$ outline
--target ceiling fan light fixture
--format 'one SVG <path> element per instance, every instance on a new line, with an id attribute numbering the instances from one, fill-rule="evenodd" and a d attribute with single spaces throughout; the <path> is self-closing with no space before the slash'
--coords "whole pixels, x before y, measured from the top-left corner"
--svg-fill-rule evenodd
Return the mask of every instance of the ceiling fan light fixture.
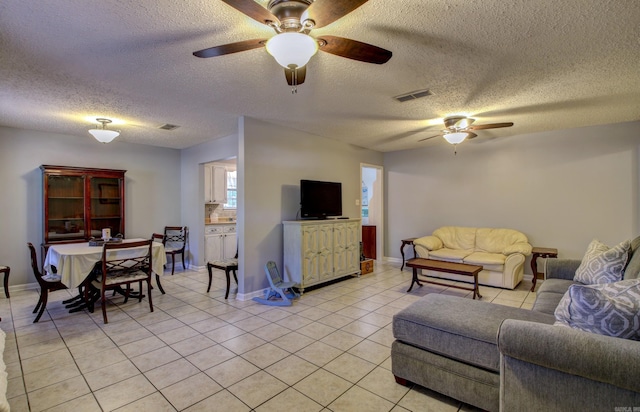
<path id="1" fill-rule="evenodd" d="M 119 131 L 111 130 L 106 129 L 106 124 L 113 122 L 109 119 L 101 118 L 95 119 L 103 126 L 88 130 L 89 133 L 98 141 L 102 143 L 109 143 L 119 136 L 120 132 Z"/>
<path id="2" fill-rule="evenodd" d="M 290 69 L 300 68 L 306 65 L 310 59 L 318 50 L 318 44 L 315 39 L 305 34 L 296 32 L 286 32 L 278 34 L 267 41 L 266 46 L 267 51 L 271 54 L 282 67 Z"/>
<path id="3" fill-rule="evenodd" d="M 468 132 L 456 132 L 454 133 L 448 133 L 443 135 L 443 138 L 449 143 L 454 145 L 462 143 L 468 136 Z"/>
<path id="4" fill-rule="evenodd" d="M 473 123 L 474 119 L 467 118 L 463 118 L 455 125 L 460 128 L 465 128 L 469 127 Z"/>

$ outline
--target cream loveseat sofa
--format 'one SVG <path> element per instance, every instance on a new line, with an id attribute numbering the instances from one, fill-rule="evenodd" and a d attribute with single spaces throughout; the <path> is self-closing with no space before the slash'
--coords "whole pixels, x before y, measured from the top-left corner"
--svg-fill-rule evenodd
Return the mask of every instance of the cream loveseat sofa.
<path id="1" fill-rule="evenodd" d="M 524 234 L 516 230 L 495 228 L 479 228 L 452 226 L 445 226 L 434 231 L 432 235 L 419 238 L 414 241 L 415 250 L 418 257 L 444 261 L 484 266 L 478 277 L 478 283 L 483 285 L 514 289 L 523 278 L 523 268 L 525 257 L 531 254 L 532 248 Z M 469 281 L 468 277 L 431 271 L 423 271 L 423 275 L 462 281 Z"/>

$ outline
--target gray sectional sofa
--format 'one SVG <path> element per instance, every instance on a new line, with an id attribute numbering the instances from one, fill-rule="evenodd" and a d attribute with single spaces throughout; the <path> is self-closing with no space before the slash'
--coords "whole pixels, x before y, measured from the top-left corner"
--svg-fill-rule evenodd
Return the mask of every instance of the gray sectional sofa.
<path id="1" fill-rule="evenodd" d="M 617 338 L 554 325 L 554 312 L 564 294 L 574 282 L 573 276 L 581 260 L 549 259 L 546 268 L 546 279 L 540 287 L 532 310 L 509 307 L 447 295 L 430 294 L 397 313 L 393 320 L 394 341 L 391 348 L 392 370 L 397 382 L 403 384 L 414 383 L 483 409 L 491 411 L 613 411 L 617 408 L 640 408 L 640 341 Z M 640 243 L 640 237 L 632 242 L 631 256 L 624 272 L 624 279 L 636 279 L 640 277 L 640 252 L 636 252 Z"/>

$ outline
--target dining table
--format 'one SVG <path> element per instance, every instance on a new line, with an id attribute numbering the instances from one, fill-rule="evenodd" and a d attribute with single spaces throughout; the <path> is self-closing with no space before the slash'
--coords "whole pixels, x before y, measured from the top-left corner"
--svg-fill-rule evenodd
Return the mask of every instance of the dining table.
<path id="1" fill-rule="evenodd" d="M 48 249 L 43 266 L 46 272 L 51 273 L 55 273 L 61 278 L 60 281 L 70 289 L 77 288 L 83 284 L 96 265 L 102 258 L 103 246 L 92 246 L 90 241 L 82 243 L 71 243 L 51 245 Z M 152 271 L 155 273 L 158 286 L 161 292 L 164 293 L 160 282 L 159 275 L 164 275 L 164 266 L 167 261 L 163 243 L 158 242 L 152 242 Z M 123 258 L 128 257 L 124 254 L 136 253 L 131 251 L 136 249 L 129 249 L 121 250 L 115 249 L 108 252 L 107 259 L 116 258 Z M 123 243 L 133 242 L 147 240 L 142 238 L 122 239 Z"/>

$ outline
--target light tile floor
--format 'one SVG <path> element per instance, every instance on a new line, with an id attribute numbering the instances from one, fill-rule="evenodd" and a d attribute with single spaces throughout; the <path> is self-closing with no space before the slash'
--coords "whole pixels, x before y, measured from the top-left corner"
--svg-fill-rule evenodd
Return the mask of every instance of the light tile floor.
<path id="1" fill-rule="evenodd" d="M 406 387 L 396 384 L 391 373 L 390 347 L 393 340 L 391 324 L 393 314 L 428 293 L 456 294 L 471 298 L 471 292 L 427 284 L 406 294 L 411 276 L 409 271 L 400 272 L 397 264 L 378 264 L 372 274 L 355 277 L 307 292 L 290 307 L 264 306 L 251 301 L 224 300 L 224 272 L 216 271 L 211 293 L 205 294 L 208 278 L 206 271 L 178 270 L 174 276 L 164 275 L 162 281 L 166 296 L 153 289 L 154 312 L 150 313 L 147 301 L 130 300 L 126 305 L 118 296 L 108 304 L 109 323 L 104 325 L 98 304 L 94 313 L 82 312 L 70 314 L 60 302 L 70 296 L 71 291 L 58 291 L 50 295 L 47 310 L 39 322 L 34 324 L 32 311 L 37 299 L 37 291 L 13 292 L 11 299 L 0 299 L 1 327 L 7 334 L 4 356 L 8 374 L 8 396 L 12 411 L 213 411 L 421 411 L 468 411 L 476 409 L 420 387 Z M 505 305 L 530 308 L 535 298 L 526 280 L 514 291 L 481 287 L 483 300 Z"/>

